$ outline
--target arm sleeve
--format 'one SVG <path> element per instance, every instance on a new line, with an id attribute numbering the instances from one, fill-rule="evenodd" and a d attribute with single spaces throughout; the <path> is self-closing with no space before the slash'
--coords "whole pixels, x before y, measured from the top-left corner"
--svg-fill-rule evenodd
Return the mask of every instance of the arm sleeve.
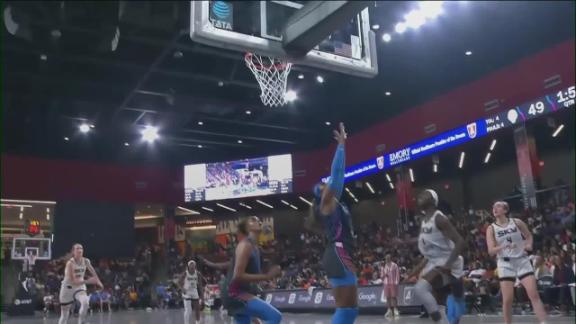
<path id="1" fill-rule="evenodd" d="M 344 145 L 339 144 L 336 150 L 333 160 L 331 170 L 331 175 L 328 181 L 328 187 L 333 191 L 336 198 L 340 199 L 343 190 L 345 174 L 345 152 Z"/>

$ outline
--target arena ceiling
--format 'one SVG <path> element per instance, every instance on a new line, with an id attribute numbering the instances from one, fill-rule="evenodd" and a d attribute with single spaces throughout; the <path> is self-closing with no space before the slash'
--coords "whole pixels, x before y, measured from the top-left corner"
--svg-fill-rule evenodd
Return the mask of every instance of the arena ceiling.
<path id="1" fill-rule="evenodd" d="M 224 51 L 192 43 L 187 33 L 189 22 L 189 3 L 169 1 L 155 2 L 126 2 L 118 22 L 118 2 L 5 1 L 2 5 L 4 20 L 2 38 L 2 152 L 54 158 L 95 160 L 129 163 L 151 163 L 177 165 L 186 162 L 213 161 L 306 150 L 326 146 L 331 140 L 330 130 L 337 121 L 345 121 L 351 134 L 517 61 L 575 36 L 574 1 L 489 2 L 469 1 L 452 2 L 436 21 L 400 35 L 393 32 L 395 25 L 415 3 L 390 1 L 377 3 L 371 10 L 372 24 L 379 24 L 378 37 L 379 75 L 373 79 L 364 79 L 300 67 L 293 71 L 289 80 L 290 87 L 298 91 L 298 100 L 284 107 L 271 109 L 260 105 L 258 85 L 242 60 L 242 53 Z M 145 124 L 158 125 L 161 138 L 153 145 L 142 144 L 140 132 Z M 20 24 L 20 32 L 13 36 L 6 27 L 6 10 L 9 6 L 14 20 Z M 110 40 L 114 38 L 116 26 L 120 32 L 116 51 L 110 51 Z M 95 126 L 86 134 L 80 134 L 77 127 L 83 122 Z M 387 43 L 380 40 L 383 32 L 391 32 L 393 40 Z M 321 84 L 315 80 L 319 73 L 326 81 Z"/>

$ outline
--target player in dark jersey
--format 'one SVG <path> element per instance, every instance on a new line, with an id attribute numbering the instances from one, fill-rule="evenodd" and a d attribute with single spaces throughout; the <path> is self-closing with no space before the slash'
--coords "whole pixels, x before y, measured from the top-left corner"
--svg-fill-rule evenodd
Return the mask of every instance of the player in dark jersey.
<path id="1" fill-rule="evenodd" d="M 345 148 L 346 134 L 344 126 L 341 122 L 338 130 L 333 132 L 338 145 L 333 159 L 330 177 L 326 184 L 318 184 L 313 188 L 315 199 L 306 225 L 310 228 L 315 228 L 322 231 L 328 242 L 322 259 L 322 264 L 331 285 L 335 300 L 336 308 L 332 321 L 333 324 L 349 324 L 354 322 L 358 314 L 356 267 L 351 258 L 355 237 L 350 213 L 347 208 L 339 202 L 344 186 L 345 170 Z"/>
<path id="2" fill-rule="evenodd" d="M 233 316 L 236 324 L 250 324 L 253 317 L 258 318 L 269 324 L 277 324 L 281 322 L 282 316 L 280 312 L 275 308 L 254 295 L 252 284 L 258 282 L 270 280 L 281 274 L 281 270 L 279 266 L 273 266 L 266 275 L 261 273 L 260 252 L 257 242 L 257 238 L 262 230 L 262 224 L 258 217 L 253 216 L 241 221 L 238 225 L 238 231 L 245 236 L 239 243 L 236 248 L 235 253 L 230 270 L 227 277 L 228 284 L 226 290 L 222 292 L 222 298 L 225 306 L 228 310 L 229 315 Z"/>

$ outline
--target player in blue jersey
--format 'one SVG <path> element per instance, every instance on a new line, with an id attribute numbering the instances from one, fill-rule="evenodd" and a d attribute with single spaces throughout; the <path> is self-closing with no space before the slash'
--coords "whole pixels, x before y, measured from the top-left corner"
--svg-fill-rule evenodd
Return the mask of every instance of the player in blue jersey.
<path id="1" fill-rule="evenodd" d="M 345 143 L 347 136 L 344 126 L 341 122 L 338 130 L 334 130 L 334 137 L 338 144 L 332 163 L 331 174 L 327 183 L 319 183 L 314 188 L 314 202 L 311 209 L 311 215 L 307 220 L 307 228 L 322 231 L 327 243 L 321 262 L 329 280 L 335 300 L 336 309 L 332 319 L 332 324 L 349 324 L 354 322 L 358 314 L 358 306 L 357 279 L 355 274 L 357 269 L 351 258 L 355 239 L 350 213 L 347 208 L 339 202 L 344 186 L 345 164 Z"/>

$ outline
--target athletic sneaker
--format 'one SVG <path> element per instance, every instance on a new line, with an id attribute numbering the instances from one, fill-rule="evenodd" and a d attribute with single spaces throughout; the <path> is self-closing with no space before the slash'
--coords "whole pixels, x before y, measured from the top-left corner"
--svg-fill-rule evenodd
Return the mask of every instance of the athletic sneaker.
<path id="1" fill-rule="evenodd" d="M 456 299 L 453 295 L 449 295 L 447 299 L 447 303 L 446 312 L 447 318 L 450 324 L 458 324 L 460 319 L 465 313 L 465 303 L 463 299 Z"/>
<path id="2" fill-rule="evenodd" d="M 392 309 L 390 307 L 385 315 L 386 318 L 389 318 L 394 317 L 394 314 Z"/>
<path id="3" fill-rule="evenodd" d="M 394 317 L 399 317 L 400 315 L 399 310 L 398 312 L 398 308 L 395 308 L 394 311 Z"/>

